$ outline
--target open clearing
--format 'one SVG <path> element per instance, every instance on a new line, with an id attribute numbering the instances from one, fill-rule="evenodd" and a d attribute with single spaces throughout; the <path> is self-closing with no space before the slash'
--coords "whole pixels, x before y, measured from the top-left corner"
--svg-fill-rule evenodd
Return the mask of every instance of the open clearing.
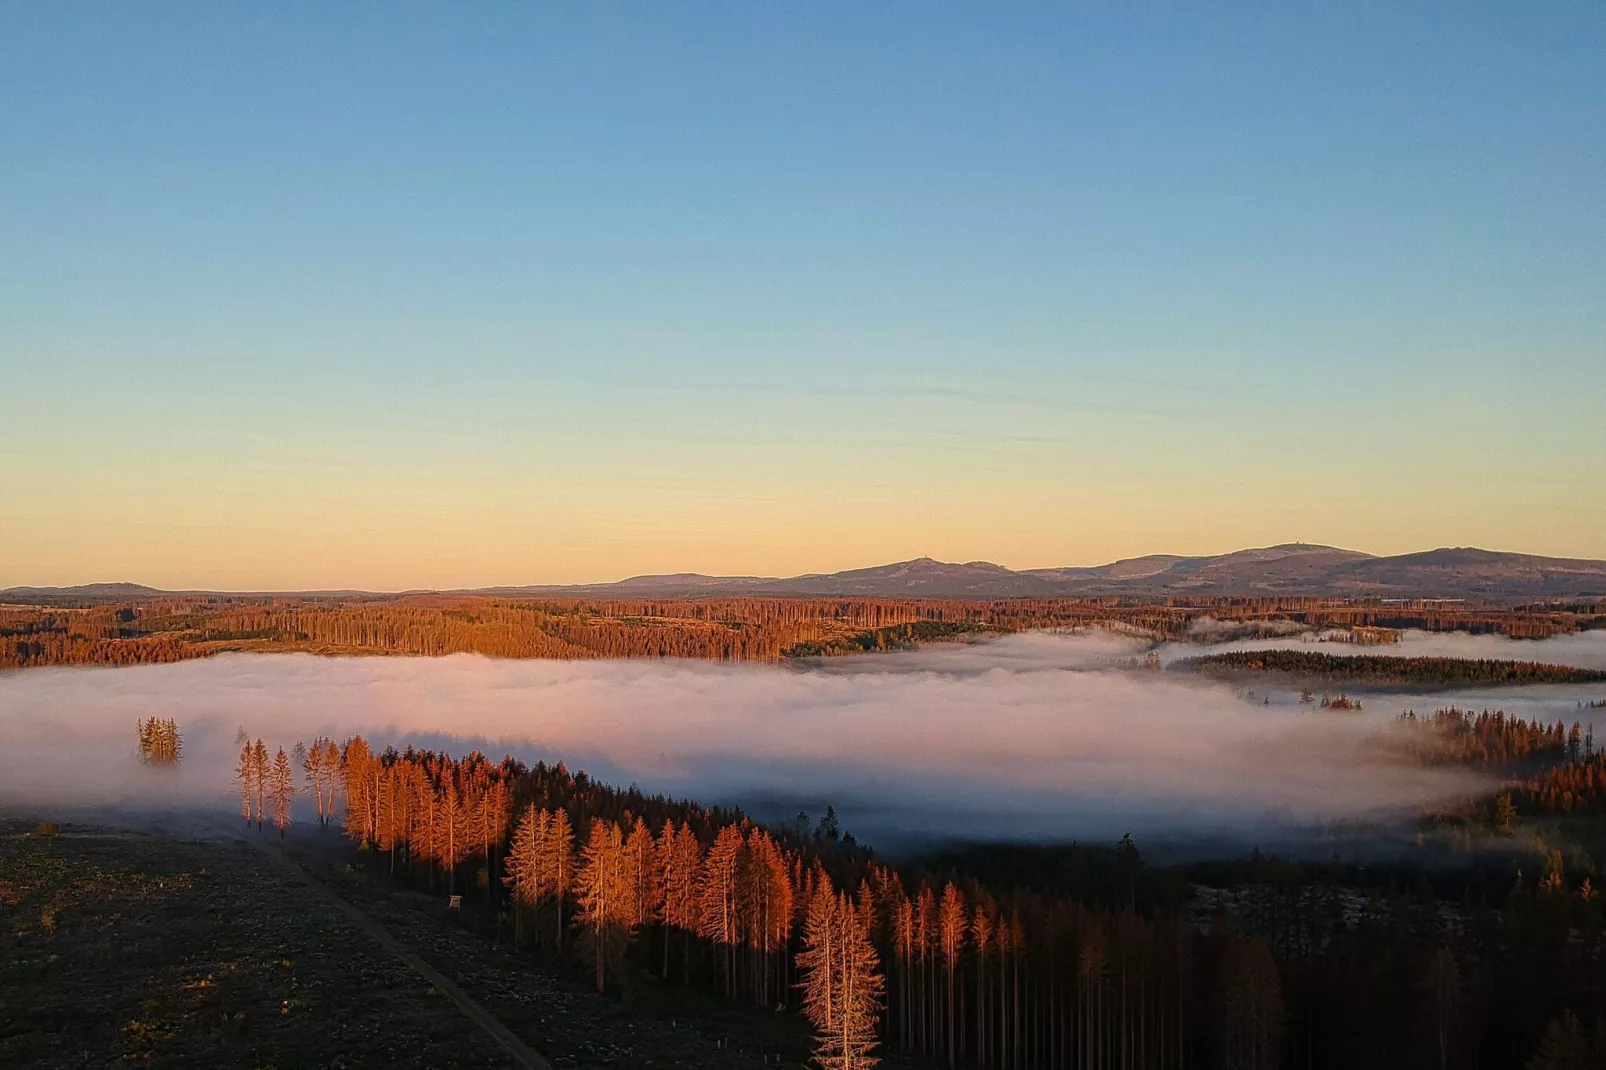
<path id="1" fill-rule="evenodd" d="M 807 1057 L 808 1041 L 796 1019 L 638 982 L 620 999 L 601 997 L 490 940 L 435 898 L 391 891 L 383 880 L 337 861 L 352 855 L 335 834 L 292 837 L 290 854 L 317 878 L 310 882 L 257 846 L 234 836 L 200 839 L 63 824 L 57 836 L 39 836 L 34 820 L 0 819 L 0 1064 L 9 1067 L 100 1067 L 119 1064 L 197 1067 L 496 1067 L 520 1065 L 450 998 L 375 940 L 328 892 L 333 892 L 451 982 L 554 1067 L 796 1067 Z"/>

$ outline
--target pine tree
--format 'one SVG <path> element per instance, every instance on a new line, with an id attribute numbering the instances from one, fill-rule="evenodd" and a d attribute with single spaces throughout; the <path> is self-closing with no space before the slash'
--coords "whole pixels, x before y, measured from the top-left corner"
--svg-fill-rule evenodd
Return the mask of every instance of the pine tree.
<path id="1" fill-rule="evenodd" d="M 262 829 L 266 809 L 265 799 L 269 784 L 270 769 L 268 751 L 260 737 L 252 744 L 250 754 L 251 775 L 255 796 L 255 818 L 259 833 Z"/>
<path id="2" fill-rule="evenodd" d="M 413 825 L 409 849 L 409 863 L 423 862 L 426 866 L 430 889 L 433 890 L 435 870 L 432 864 L 439 857 L 438 836 L 440 829 L 437 814 L 439 807 L 439 794 L 423 768 L 414 766 L 408 786 Z"/>
<path id="3" fill-rule="evenodd" d="M 436 858 L 448 877 L 448 893 L 455 892 L 455 869 L 469 854 L 472 822 L 456 784 L 448 774 L 434 811 L 436 826 L 434 836 Z"/>
<path id="4" fill-rule="evenodd" d="M 1557 1018 L 1553 1019 L 1536 1053 L 1526 1064 L 1527 1070 L 1586 1070 L 1601 1065 L 1591 1060 L 1587 1041 L 1576 1016 L 1569 1010 L 1564 1010 Z"/>
<path id="5" fill-rule="evenodd" d="M 641 818 L 637 816 L 624 843 L 631 880 L 630 923 L 637 928 L 653 924 L 661 918 L 665 895 L 663 870 L 656 842 L 650 830 Z"/>
<path id="6" fill-rule="evenodd" d="M 162 719 L 154 717 L 137 721 L 137 742 L 140 761 L 147 765 L 176 765 L 181 759 L 182 742 L 176 722 L 170 718 Z"/>
<path id="7" fill-rule="evenodd" d="M 325 764 L 324 740 L 320 737 L 315 740 L 306 751 L 301 762 L 308 792 L 313 795 L 317 820 L 320 827 L 327 824 L 324 790 Z"/>
<path id="8" fill-rule="evenodd" d="M 517 821 L 504 860 L 502 882 L 508 886 L 513 903 L 514 925 L 514 945 L 517 950 L 522 932 L 522 916 L 537 906 L 543 895 L 545 883 L 541 869 L 542 853 L 551 820 L 550 813 L 529 803 Z"/>
<path id="9" fill-rule="evenodd" d="M 376 761 L 366 741 L 359 735 L 347 740 L 339 765 L 343 777 L 346 796 L 345 827 L 346 835 L 364 845 L 370 845 L 374 840 L 376 803 L 372 787 L 377 778 L 374 768 Z"/>
<path id="10" fill-rule="evenodd" d="M 242 746 L 234 778 L 240 784 L 242 816 L 248 826 L 253 820 L 254 813 L 253 804 L 257 796 L 256 777 L 256 767 L 253 758 L 253 748 L 249 742 Z"/>
<path id="11" fill-rule="evenodd" d="M 553 811 L 548 826 L 547 837 L 542 849 L 542 870 L 546 888 L 554 900 L 556 919 L 556 945 L 560 950 L 563 942 L 564 928 L 563 908 L 574 874 L 574 833 L 567 811 L 560 808 Z"/>
<path id="12" fill-rule="evenodd" d="M 480 791 L 476 811 L 479 820 L 477 837 L 483 850 L 487 869 L 487 888 L 494 889 L 497 885 L 495 850 L 499 847 L 506 833 L 512 810 L 512 798 L 505 781 L 499 778 Z M 494 899 L 489 890 L 487 895 Z"/>
<path id="13" fill-rule="evenodd" d="M 838 970 L 840 929 L 836 913 L 838 899 L 828 878 L 822 874 L 807 907 L 802 946 L 795 959 L 801 975 L 800 986 L 804 992 L 803 1009 L 805 1016 L 815 1027 L 817 1038 L 833 1035 L 838 1012 Z"/>
<path id="14" fill-rule="evenodd" d="M 1269 1070 L 1277 1065 L 1284 1025 L 1284 1011 L 1279 971 L 1265 940 L 1232 940 L 1223 956 L 1218 987 L 1221 1064 L 1229 1070 Z"/>
<path id="15" fill-rule="evenodd" d="M 321 772 L 323 799 L 322 810 L 325 826 L 333 819 L 336 805 L 337 791 L 340 783 L 341 761 L 340 748 L 333 740 L 326 738 L 322 741 L 324 754 L 319 766 Z"/>
<path id="16" fill-rule="evenodd" d="M 703 865 L 701 845 L 689 825 L 677 825 L 667 820 L 658 841 L 664 884 L 663 920 L 666 928 L 680 931 L 684 938 L 682 966 L 683 978 L 689 977 L 690 939 L 700 929 L 700 879 Z M 663 976 L 667 979 L 669 970 L 669 943 L 666 931 L 662 968 Z"/>
<path id="17" fill-rule="evenodd" d="M 958 1016 L 955 995 L 956 975 L 963 947 L 966 927 L 966 904 L 957 886 L 951 881 L 945 886 L 938 913 L 938 939 L 946 976 L 946 996 L 945 1017 L 947 1028 L 947 1060 L 950 1067 L 955 1066 L 957 1061 L 956 1038 L 956 1027 Z"/>
<path id="18" fill-rule="evenodd" d="M 771 958 L 785 947 L 790 936 L 793 911 L 793 891 L 784 856 L 770 835 L 762 829 L 755 827 L 748 832 L 746 850 L 741 854 L 740 893 L 740 928 L 755 959 L 752 972 L 753 994 L 756 1001 L 766 1006 L 771 1003 Z"/>
<path id="19" fill-rule="evenodd" d="M 617 824 L 594 817 L 576 876 L 576 887 L 579 910 L 577 920 L 583 934 L 582 952 L 593 961 L 597 992 L 604 991 L 606 974 L 623 956 L 631 933 L 630 916 L 632 891 L 622 834 Z"/>
<path id="20" fill-rule="evenodd" d="M 735 974 L 735 949 L 739 941 L 737 883 L 739 856 L 745 845 L 741 830 L 735 825 L 728 825 L 720 829 L 704 860 L 703 879 L 700 895 L 700 935 L 719 945 L 727 995 L 734 996 Z"/>
<path id="21" fill-rule="evenodd" d="M 282 839 L 291 822 L 291 801 L 295 793 L 294 776 L 292 766 L 284 749 L 280 747 L 277 751 L 270 773 L 269 793 L 273 803 L 275 824 Z"/>
<path id="22" fill-rule="evenodd" d="M 868 1070 L 880 1062 L 872 1053 L 878 1044 L 876 1031 L 883 1004 L 884 980 L 879 971 L 879 959 L 869 935 L 868 921 L 850 898 L 840 894 L 833 895 L 827 881 L 816 894 L 810 906 L 802 951 L 798 954 L 798 966 L 803 975 L 804 1012 L 816 1032 L 816 1060 L 824 1070 Z"/>
<path id="23" fill-rule="evenodd" d="M 989 1038 L 986 1031 L 987 1015 L 986 985 L 989 963 L 989 953 L 996 925 L 993 902 L 983 893 L 982 898 L 975 904 L 970 925 L 970 934 L 976 957 L 976 1029 L 974 1041 L 975 1047 L 983 1053 L 982 1064 L 986 1065 Z"/>

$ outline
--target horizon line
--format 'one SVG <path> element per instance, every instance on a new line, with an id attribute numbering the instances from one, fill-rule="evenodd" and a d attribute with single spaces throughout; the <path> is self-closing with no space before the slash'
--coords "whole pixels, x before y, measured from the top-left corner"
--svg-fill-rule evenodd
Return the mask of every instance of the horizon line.
<path id="1" fill-rule="evenodd" d="M 690 572 L 682 571 L 636 573 L 616 579 L 563 583 L 537 582 L 484 584 L 473 586 L 378 589 L 355 587 L 325 587 L 258 589 L 210 587 L 163 588 L 131 580 L 95 580 L 63 585 L 12 584 L 0 589 L 0 593 L 17 592 L 70 592 L 91 588 L 128 587 L 168 595 L 371 595 L 396 596 L 439 594 L 471 594 L 484 592 L 549 589 L 555 592 L 584 588 L 612 586 L 638 580 L 678 578 L 770 583 L 809 579 L 925 562 L 952 567 L 986 566 L 1017 574 L 1064 570 L 1097 569 L 1152 558 L 1172 558 L 1178 560 L 1203 560 L 1271 550 L 1302 548 L 1356 554 L 1372 560 L 1413 556 L 1444 551 L 1472 551 L 1555 561 L 1586 561 L 1606 564 L 1606 558 L 1560 557 L 1516 551 L 1493 550 L 1472 546 L 1441 546 L 1398 554 L 1378 554 L 1321 543 L 1295 541 L 1245 547 L 1220 553 L 1186 554 L 1159 552 L 1122 557 L 1092 565 L 1058 565 L 1015 568 L 984 559 L 946 561 L 926 555 L 869 565 L 854 566 L 827 572 L 807 572 L 778 576 Z"/>

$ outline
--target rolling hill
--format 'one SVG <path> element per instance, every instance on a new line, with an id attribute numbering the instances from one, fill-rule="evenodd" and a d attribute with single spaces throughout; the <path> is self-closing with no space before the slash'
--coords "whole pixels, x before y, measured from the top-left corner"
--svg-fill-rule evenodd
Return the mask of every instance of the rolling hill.
<path id="1" fill-rule="evenodd" d="M 670 597 L 736 593 L 789 595 L 972 598 L 1079 596 L 1314 595 L 1393 598 L 1508 599 L 1606 595 L 1606 561 L 1550 558 L 1467 548 L 1449 548 L 1396 556 L 1375 556 L 1356 551 L 1311 544 L 1286 544 L 1210 556 L 1149 555 L 1097 566 L 1014 570 L 989 562 L 946 563 L 928 557 L 868 568 L 784 578 L 725 578 L 691 574 L 637 577 L 616 583 L 566 587 L 502 588 L 502 592 Z"/>
<path id="2" fill-rule="evenodd" d="M 1014 570 L 986 561 L 951 563 L 925 558 L 839 572 L 788 577 L 714 576 L 691 573 L 637 576 L 614 582 L 584 585 L 505 586 L 453 592 L 521 597 L 570 596 L 640 598 L 678 598 L 717 595 L 753 595 L 966 598 L 1113 596 L 1139 597 L 1261 595 L 1320 595 L 1378 598 L 1512 599 L 1606 597 L 1606 561 L 1556 558 L 1464 548 L 1446 548 L 1394 556 L 1378 556 L 1328 546 L 1294 543 L 1209 556 L 1148 555 L 1097 566 Z M 117 583 L 55 588 L 14 588 L 0 591 L 0 602 L 39 604 L 79 604 L 146 599 L 166 593 L 198 594 L 207 592 L 162 592 L 135 584 Z M 314 592 L 318 595 L 352 597 L 360 592 Z"/>

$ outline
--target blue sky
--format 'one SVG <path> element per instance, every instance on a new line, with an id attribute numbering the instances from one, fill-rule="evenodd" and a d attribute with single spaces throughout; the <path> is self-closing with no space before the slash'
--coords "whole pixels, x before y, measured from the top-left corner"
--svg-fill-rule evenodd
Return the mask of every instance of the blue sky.
<path id="1" fill-rule="evenodd" d="M 177 585 L 394 587 L 603 579 L 641 571 L 802 572 L 925 554 L 1026 566 L 1083 563 L 1148 552 L 1207 552 L 1299 538 L 1387 553 L 1452 543 L 1606 558 L 1606 7 L 1584 4 L 1335 6 L 529 5 L 4 5 L 0 20 L 0 354 L 10 385 L 0 404 L 0 584 L 126 579 Z"/>

